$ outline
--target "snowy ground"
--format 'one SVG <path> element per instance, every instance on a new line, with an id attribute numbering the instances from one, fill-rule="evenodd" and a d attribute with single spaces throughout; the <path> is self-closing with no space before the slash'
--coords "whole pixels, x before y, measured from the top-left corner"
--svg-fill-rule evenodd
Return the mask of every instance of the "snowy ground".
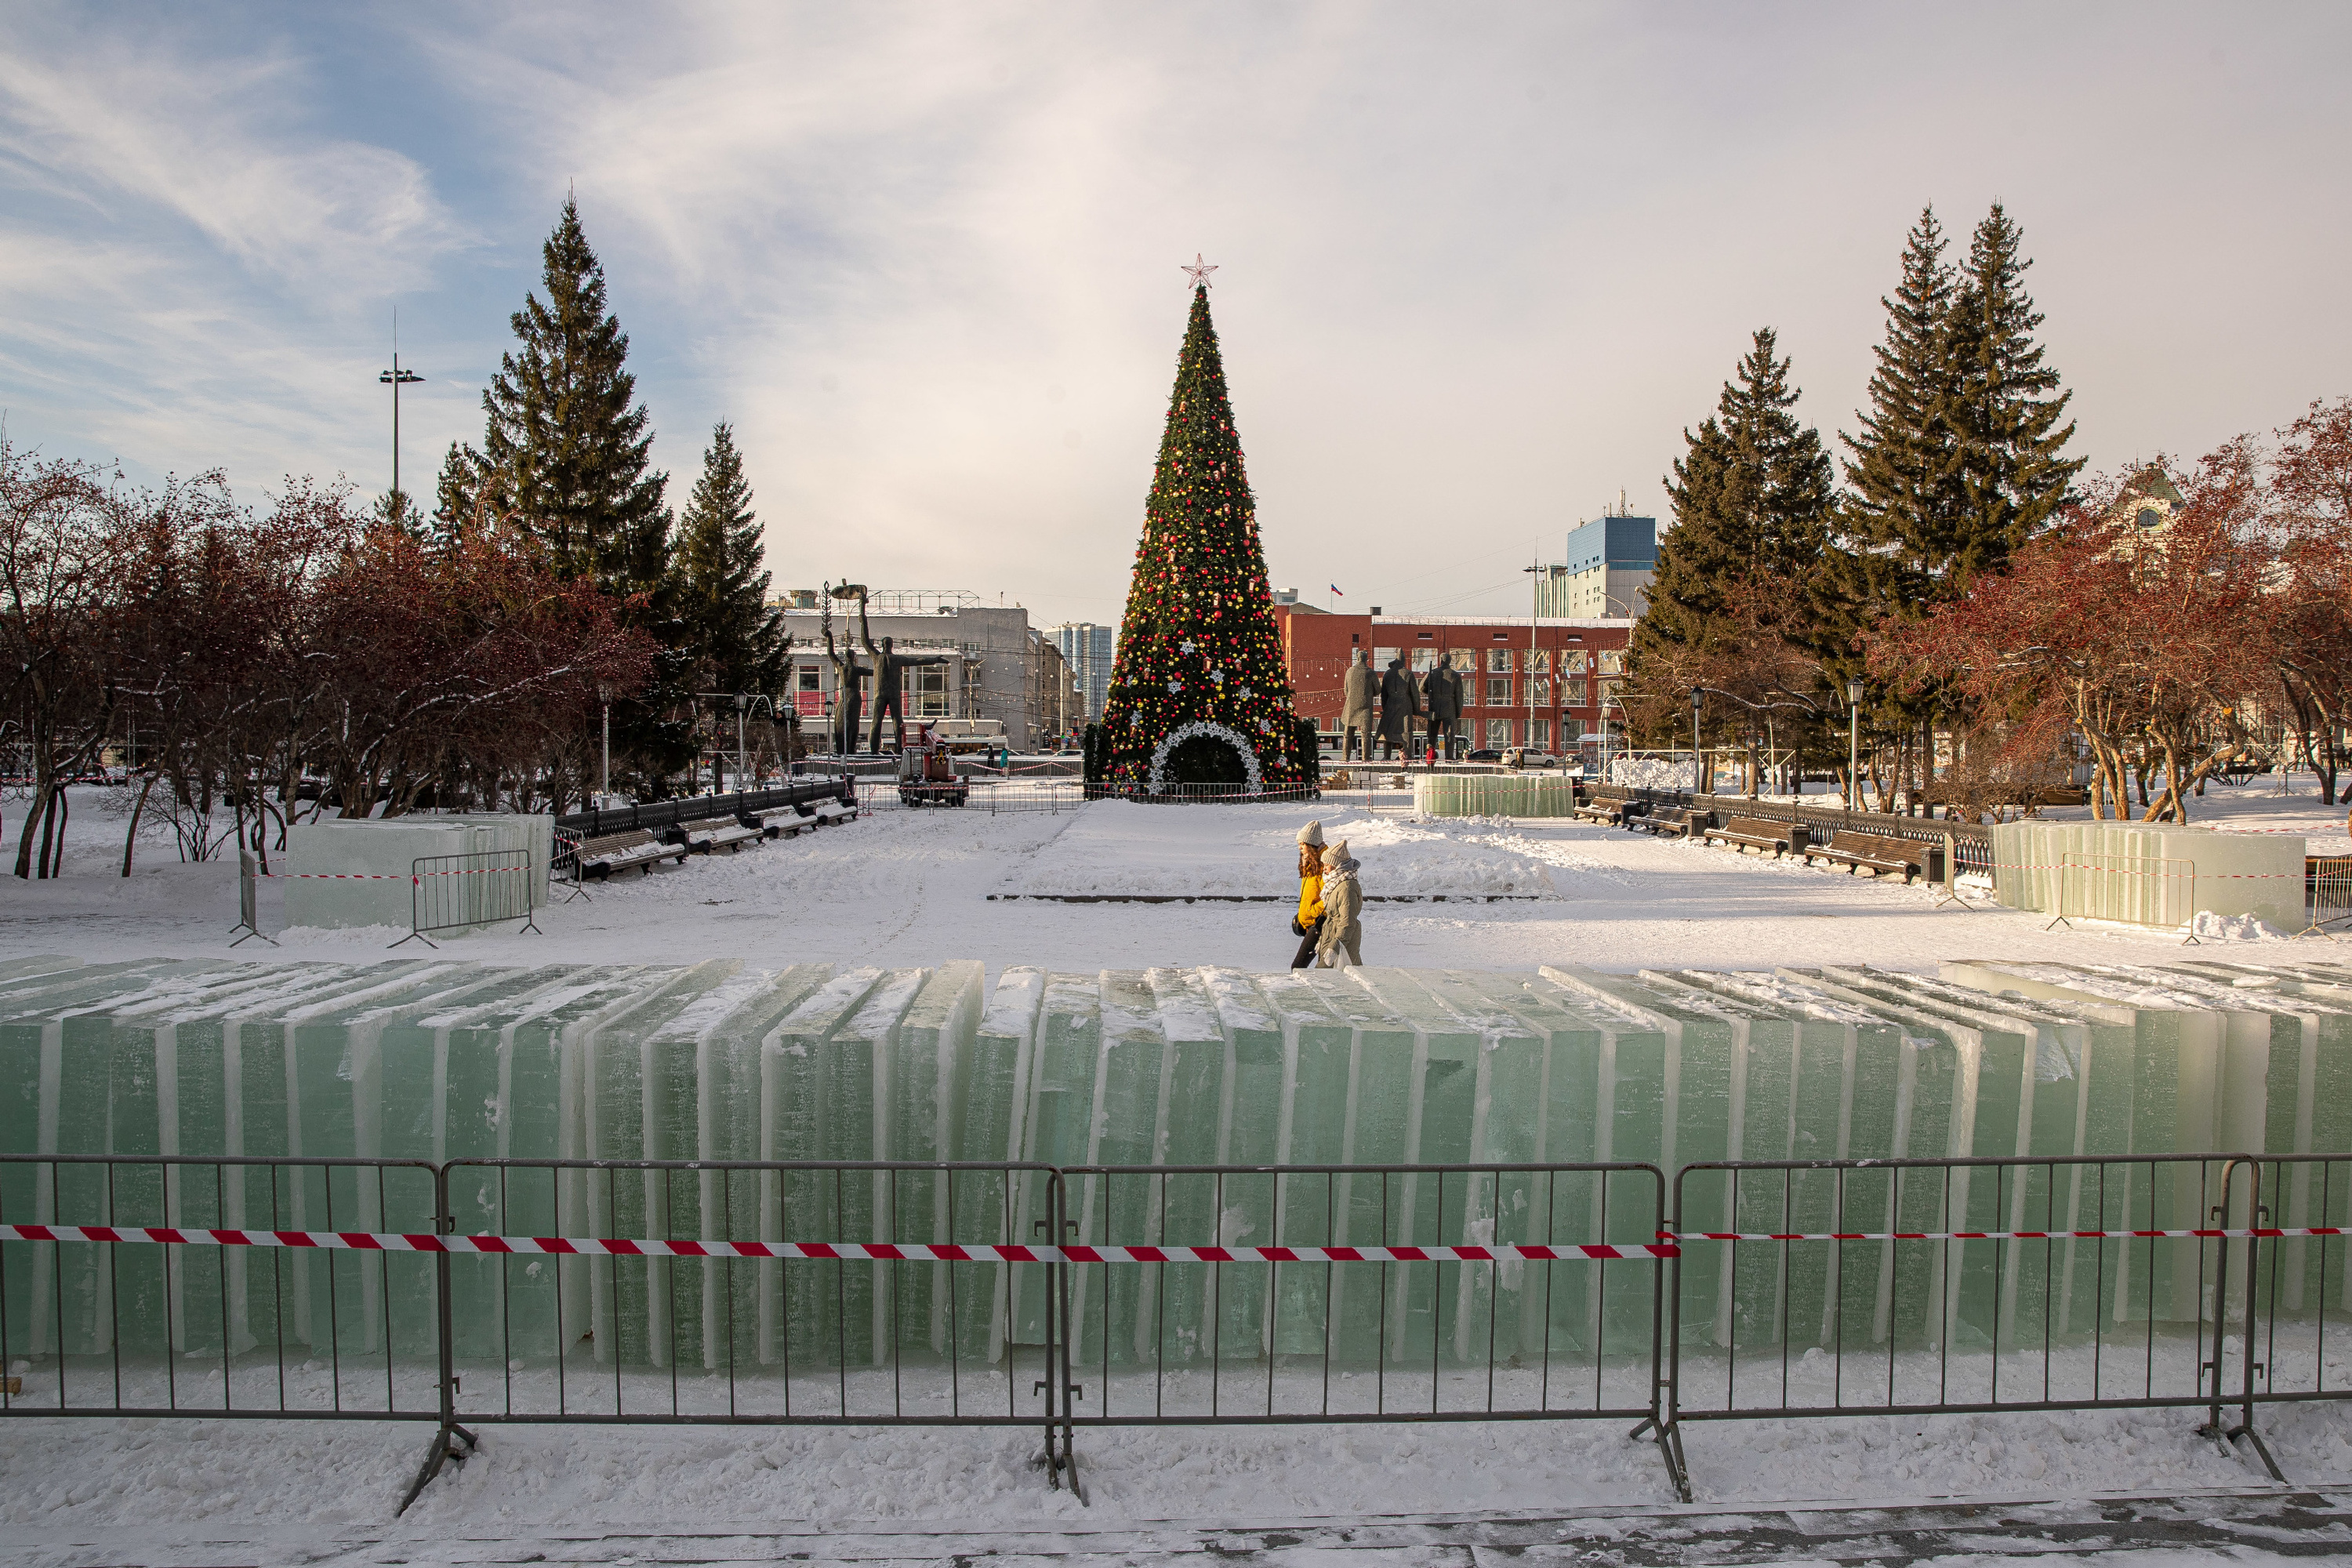
<path id="1" fill-rule="evenodd" d="M 769 965 L 800 959 L 922 965 L 961 957 L 1078 971 L 1168 964 L 1279 968 L 1295 947 L 1283 903 L 1060 903 L 1000 895 L 1045 892 L 1295 895 L 1296 829 L 1319 816 L 1328 837 L 1351 841 L 1367 894 L 1509 894 L 1500 902 L 1375 904 L 1366 912 L 1365 959 L 1376 964 L 1520 971 L 1566 962 L 1622 971 L 1657 964 L 1746 969 L 1838 961 L 1928 970 L 1941 958 L 2154 960 L 2177 949 L 2175 934 L 2085 923 L 2045 934 L 2040 917 L 1988 909 L 1937 909 L 1933 890 L 1580 824 L 1411 819 L 1305 805 L 1191 808 L 1103 802 L 1060 815 L 887 810 L 849 825 L 594 886 L 591 897 L 541 912 L 541 935 L 457 938 L 445 951 L 485 962 L 682 962 L 725 955 Z M 165 842 L 144 843 L 133 877 L 119 878 L 121 823 L 104 815 L 120 790 L 77 805 L 68 874 L 47 884 L 0 879 L 0 956 L 63 950 L 87 958 L 220 954 L 236 915 L 233 865 L 180 865 Z M 399 931 L 295 930 L 274 950 L 248 942 L 239 956 L 359 960 L 382 950 Z M 2231 825 L 2271 826 L 2284 812 L 2246 810 Z M 2255 806 L 2276 797 L 2240 792 L 2223 800 Z M 2302 816 L 2324 816 L 2306 792 Z"/>
<path id="2" fill-rule="evenodd" d="M 616 881 L 540 915 L 545 935 L 460 938 L 444 951 L 488 962 L 829 961 L 913 965 L 961 958 L 1075 970 L 1178 963 L 1277 968 L 1295 946 L 1282 903 L 1055 903 L 1008 892 L 1292 895 L 1296 828 L 1314 816 L 1355 848 L 1368 893 L 1509 893 L 1507 901 L 1374 905 L 1366 914 L 1366 957 L 1374 963 L 1528 971 L 1542 963 L 1749 968 L 1838 961 L 1928 969 L 1942 957 L 2160 962 L 2179 952 L 2177 935 L 2119 928 L 2042 931 L 2039 916 L 1936 907 L 1934 892 L 1573 823 L 1414 822 L 1314 806 L 1168 808 L 1106 802 L 1058 816 L 887 811 L 839 828 Z M 1656 1450 L 1608 1423 L 1087 1431 L 1078 1439 L 1093 1507 L 1046 1487 L 1027 1430 L 492 1428 L 480 1458 L 437 1483 L 404 1520 L 390 1517 L 426 1437 L 413 1426 L 6 1418 L 0 1430 L 0 1561 L 67 1564 L 182 1554 L 192 1542 L 227 1542 L 203 1561 L 318 1561 L 362 1537 L 406 1560 L 434 1560 L 437 1542 L 580 1528 L 706 1530 L 715 1521 L 937 1529 L 908 1555 L 953 1557 L 957 1531 L 1066 1531 L 1130 1520 L 1236 1523 L 1668 1503 Z M 1692 1426 L 1685 1439 L 1698 1497 L 1717 1505 L 2003 1495 L 2172 1494 L 2267 1485 L 2259 1469 L 2194 1436 L 2191 1414 L 2146 1412 L 1758 1421 Z M 233 867 L 179 864 L 167 840 L 147 838 L 134 877 L 120 879 L 122 792 L 77 792 L 67 876 L 50 883 L 0 882 L 0 954 L 220 956 L 235 911 Z M 2262 1426 L 2289 1475 L 2304 1486 L 2352 1486 L 2352 1410 L 2319 1405 L 2265 1410 Z M 2305 782 L 2284 800 L 2266 784 L 2208 795 L 2200 820 L 2239 828 L 2342 828 Z M 288 931 L 276 950 L 247 942 L 239 958 L 366 960 L 399 932 Z"/>

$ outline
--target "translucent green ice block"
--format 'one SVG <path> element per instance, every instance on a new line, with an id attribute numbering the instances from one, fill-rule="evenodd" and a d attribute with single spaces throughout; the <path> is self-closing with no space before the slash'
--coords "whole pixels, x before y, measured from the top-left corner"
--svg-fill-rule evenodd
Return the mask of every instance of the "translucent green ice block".
<path id="1" fill-rule="evenodd" d="M 1028 1090 L 1047 979 L 1043 969 L 1015 966 L 1002 972 L 978 1023 L 964 1089 L 954 1106 L 957 1121 L 956 1158 L 978 1162 L 1012 1162 L 1026 1157 Z M 1019 1240 L 1028 1235 L 1027 1216 L 1044 1198 L 1044 1184 L 1032 1178 L 968 1172 L 957 1177 L 954 1240 L 993 1244 Z M 1011 1330 L 1016 1266 L 1006 1264 L 961 1264 L 950 1274 L 959 1301 L 986 1304 L 984 1316 L 976 1306 L 968 1321 L 986 1337 L 982 1344 L 961 1343 L 961 1352 L 997 1363 Z"/>
<path id="2" fill-rule="evenodd" d="M 1245 1026 L 1238 1014 L 1264 1008 L 1279 1029 L 1283 1078 L 1275 1162 L 1282 1164 L 1326 1165 L 1339 1163 L 1346 1135 L 1353 1079 L 1354 1032 L 1296 971 L 1257 977 L 1253 994 L 1240 996 L 1227 1014 L 1229 1027 Z M 1278 1354 L 1322 1356 L 1329 1346 L 1325 1321 L 1334 1268 L 1328 1267 L 1284 1268 L 1276 1285 L 1272 1349 Z M 1320 1173 L 1285 1177 L 1276 1197 L 1276 1221 L 1285 1245 L 1328 1246 L 1335 1240 L 1339 1177 Z M 1229 972 L 1214 971 L 1210 977 L 1213 993 Z"/>

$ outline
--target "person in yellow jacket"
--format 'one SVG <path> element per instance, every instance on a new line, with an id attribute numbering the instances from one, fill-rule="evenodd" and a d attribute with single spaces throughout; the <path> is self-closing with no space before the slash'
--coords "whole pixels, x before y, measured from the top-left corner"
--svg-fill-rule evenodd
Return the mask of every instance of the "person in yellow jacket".
<path id="1" fill-rule="evenodd" d="M 1292 923 L 1293 933 L 1303 938 L 1290 966 L 1295 970 L 1308 967 L 1315 963 L 1324 909 L 1321 897 L 1322 867 L 1319 856 L 1325 841 L 1320 820 L 1309 822 L 1297 835 L 1300 890 L 1297 912 Z"/>

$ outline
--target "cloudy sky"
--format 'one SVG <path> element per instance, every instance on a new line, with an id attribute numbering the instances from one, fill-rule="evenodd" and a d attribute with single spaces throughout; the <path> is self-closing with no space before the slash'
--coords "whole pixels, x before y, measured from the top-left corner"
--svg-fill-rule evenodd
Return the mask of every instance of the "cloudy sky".
<path id="1" fill-rule="evenodd" d="M 737 425 L 781 586 L 831 578 L 1003 595 L 1048 620 L 1118 616 L 1186 310 L 1181 263 L 1204 253 L 1275 583 L 1362 607 L 1511 615 L 1528 603 L 1519 567 L 1624 492 L 1637 512 L 1662 508 L 1661 477 L 1758 325 L 1778 327 L 1815 423 L 1852 430 L 1905 228 L 1926 202 L 1963 237 L 1996 197 L 2023 224 L 2052 361 L 2075 390 L 2079 450 L 2102 468 L 2286 423 L 2312 398 L 2352 393 L 2344 64 L 2352 55 L 2352 6 L 2269 5 L 96 5 L 0 0 L 0 411 L 16 446 L 118 462 L 142 481 L 220 466 L 257 501 L 290 472 L 389 483 L 388 356 L 396 309 L 404 359 L 427 379 L 404 400 L 404 478 L 422 489 L 451 439 L 480 439 L 479 403 L 566 187 L 576 188 L 680 502 L 715 420 Z"/>

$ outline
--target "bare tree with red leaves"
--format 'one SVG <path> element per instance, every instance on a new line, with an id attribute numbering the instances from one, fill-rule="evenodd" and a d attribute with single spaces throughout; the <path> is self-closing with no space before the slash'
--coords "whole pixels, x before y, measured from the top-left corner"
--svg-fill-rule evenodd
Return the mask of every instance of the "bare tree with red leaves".
<path id="1" fill-rule="evenodd" d="M 2285 601 L 2274 637 L 2286 708 L 2296 717 L 2295 742 L 2318 778 L 2324 804 L 2338 803 L 2338 774 L 2345 763 L 2340 739 L 2352 718 L 2352 398 L 2340 398 L 2331 405 L 2315 401 L 2303 417 L 2281 432 L 2271 480 L 2280 541 L 2280 588 Z"/>
<path id="2" fill-rule="evenodd" d="M 2147 805 L 2144 820 L 2187 820 L 2189 796 L 2207 776 L 2250 750 L 2255 708 L 2275 687 L 2276 561 L 2254 443 L 2241 437 L 2175 480 L 2184 498 L 2158 539 L 2141 539 L 2117 514 L 2123 481 L 2093 484 L 2055 531 L 2017 552 L 2006 572 L 1979 579 L 1966 596 L 1917 623 L 1885 623 L 1870 638 L 1874 667 L 1911 686 L 1947 681 L 1978 717 L 1973 738 L 1981 763 L 2030 785 L 2081 735 L 2094 755 L 2093 814 L 2123 817 L 2129 809 L 2126 777 L 2134 752 L 2160 763 L 2165 789 Z"/>

